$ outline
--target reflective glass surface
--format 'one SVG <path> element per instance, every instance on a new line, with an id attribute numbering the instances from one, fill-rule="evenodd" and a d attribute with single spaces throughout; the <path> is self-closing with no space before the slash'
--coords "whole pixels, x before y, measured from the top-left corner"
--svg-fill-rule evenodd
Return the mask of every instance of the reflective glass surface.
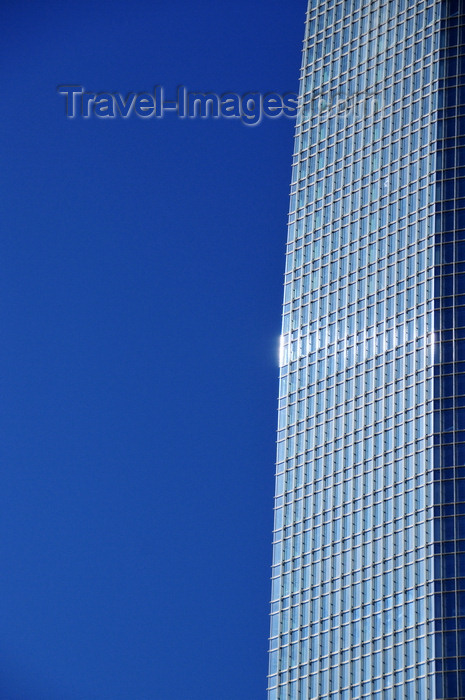
<path id="1" fill-rule="evenodd" d="M 439 211 L 439 185 L 452 202 L 457 196 L 456 174 L 439 182 L 442 99 L 449 100 L 441 71 L 446 11 L 438 1 L 309 0 L 300 85 L 303 108 L 296 128 L 286 261 L 281 348 L 270 642 L 269 700 L 353 699 L 399 700 L 444 697 L 437 681 L 437 622 L 439 592 L 433 574 L 441 545 L 434 533 L 441 527 L 454 539 L 458 521 L 454 510 L 451 525 L 442 514 L 446 481 L 438 476 L 433 488 L 434 459 L 458 440 L 442 444 L 447 420 L 456 432 L 461 405 L 447 403 L 455 390 L 458 356 L 444 337 L 444 352 L 449 352 L 450 373 L 438 365 L 438 333 L 448 333 L 465 315 L 458 300 L 443 308 L 435 295 L 439 265 L 454 265 L 459 239 L 440 242 L 450 260 L 437 259 L 437 219 L 455 216 L 454 204 Z M 447 272 L 448 298 L 456 299 L 459 268 Z M 444 578 L 455 580 L 446 558 Z M 438 381 L 444 382 L 444 398 L 435 393 Z M 455 473 L 448 478 L 456 489 L 461 488 Z M 433 416 L 445 425 L 434 431 Z M 438 489 L 442 500 L 434 500 L 434 488 Z"/>
<path id="2" fill-rule="evenodd" d="M 447 1 L 442 4 L 439 61 L 436 205 L 435 235 L 435 304 L 434 431 L 435 453 L 434 459 L 435 549 L 435 608 L 436 698 L 465 698 L 465 209 L 465 3 Z"/>

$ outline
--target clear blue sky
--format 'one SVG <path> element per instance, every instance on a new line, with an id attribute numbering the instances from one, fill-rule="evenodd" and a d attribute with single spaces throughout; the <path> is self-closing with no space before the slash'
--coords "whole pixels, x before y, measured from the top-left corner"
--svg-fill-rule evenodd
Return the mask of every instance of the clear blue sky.
<path id="1" fill-rule="evenodd" d="M 281 0 L 82 2 L 35 3 L 7 0 L 1 4 L 1 54 L 0 422 L 0 700 L 254 700 L 265 697 L 277 381 L 276 349 L 279 330 L 293 129 L 291 119 L 267 120 L 253 128 L 228 120 L 179 120 L 169 115 L 163 120 L 67 120 L 56 85 L 75 82 L 94 92 L 151 91 L 155 84 L 201 91 L 297 91 L 306 2 Z"/>

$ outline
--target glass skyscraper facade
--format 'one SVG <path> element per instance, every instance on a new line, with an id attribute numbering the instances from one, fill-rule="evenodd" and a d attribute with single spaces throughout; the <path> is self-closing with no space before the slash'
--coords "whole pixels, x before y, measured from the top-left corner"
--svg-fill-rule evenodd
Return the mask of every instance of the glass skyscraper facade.
<path id="1" fill-rule="evenodd" d="M 417 700 L 465 699 L 465 0 L 309 0 L 300 85 L 302 107 L 296 128 L 287 247 L 281 344 L 268 700 Z"/>

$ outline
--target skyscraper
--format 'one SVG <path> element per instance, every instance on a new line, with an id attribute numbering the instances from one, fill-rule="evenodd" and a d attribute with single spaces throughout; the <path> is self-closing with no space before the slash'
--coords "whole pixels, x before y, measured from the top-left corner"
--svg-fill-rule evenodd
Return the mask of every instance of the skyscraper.
<path id="1" fill-rule="evenodd" d="M 309 0 L 300 85 L 302 110 L 296 126 L 286 263 L 281 347 L 270 644 L 269 700 L 404 700 L 465 699 L 465 0 Z"/>

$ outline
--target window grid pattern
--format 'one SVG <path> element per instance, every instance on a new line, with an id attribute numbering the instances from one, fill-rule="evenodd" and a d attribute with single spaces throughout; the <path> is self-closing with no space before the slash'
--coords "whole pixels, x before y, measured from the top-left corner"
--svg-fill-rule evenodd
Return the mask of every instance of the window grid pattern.
<path id="1" fill-rule="evenodd" d="M 433 546 L 432 474 L 433 428 L 433 314 L 437 73 L 441 8 L 437 1 L 309 0 L 301 75 L 302 114 L 296 127 L 286 264 L 281 345 L 268 700 L 353 699 L 399 700 L 434 697 Z"/>
<path id="2" fill-rule="evenodd" d="M 435 548 L 437 555 L 435 562 L 436 593 L 435 598 L 436 648 L 436 698 L 452 699 L 465 696 L 465 3 L 447 0 L 442 7 L 440 65 L 437 155 L 435 278 L 435 345 L 434 414 L 435 458 L 434 462 Z"/>

